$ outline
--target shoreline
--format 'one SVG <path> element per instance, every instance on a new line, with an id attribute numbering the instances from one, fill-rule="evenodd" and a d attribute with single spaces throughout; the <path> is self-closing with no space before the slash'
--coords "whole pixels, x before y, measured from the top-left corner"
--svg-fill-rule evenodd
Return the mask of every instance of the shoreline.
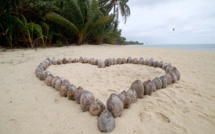
<path id="1" fill-rule="evenodd" d="M 33 49 L 16 49 L 12 51 L 0 52 L 0 74 L 1 78 L 0 99 L 1 104 L 0 111 L 0 132 L 12 134 L 17 132 L 26 134 L 47 133 L 81 133 L 100 133 L 97 127 L 97 117 L 91 116 L 89 112 L 82 112 L 80 105 L 73 101 L 70 101 L 66 98 L 61 97 L 59 93 L 52 88 L 47 86 L 44 81 L 40 81 L 35 75 L 35 70 L 39 63 L 50 57 L 61 58 L 66 57 L 79 58 L 80 56 L 90 58 L 96 58 L 104 60 L 111 57 L 118 58 L 128 57 L 150 59 L 171 63 L 172 65 L 177 67 L 181 74 L 181 80 L 174 84 L 153 93 L 152 96 L 146 96 L 142 99 L 140 99 L 128 109 L 123 110 L 123 115 L 116 119 L 116 128 L 110 133 L 144 133 L 148 134 L 153 133 L 213 133 L 215 130 L 215 93 L 214 89 L 215 69 L 215 52 L 176 50 L 142 47 L 136 47 L 112 45 L 83 45 L 81 46 L 71 46 L 51 48 L 37 48 L 37 52 Z M 118 93 L 129 88 L 130 84 L 138 78 L 142 81 L 156 77 L 163 73 L 158 69 L 145 66 L 127 65 L 118 65 L 109 68 L 99 69 L 94 66 L 76 63 L 78 64 L 73 64 L 54 66 L 50 66 L 47 70 L 63 78 L 67 78 L 71 83 L 93 92 L 95 98 L 99 98 L 104 102 L 112 92 Z"/>

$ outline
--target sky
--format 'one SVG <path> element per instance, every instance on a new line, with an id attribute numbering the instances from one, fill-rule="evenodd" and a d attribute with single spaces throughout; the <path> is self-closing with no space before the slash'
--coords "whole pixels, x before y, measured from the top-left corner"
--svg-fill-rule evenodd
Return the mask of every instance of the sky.
<path id="1" fill-rule="evenodd" d="M 131 15 L 127 19 L 126 25 L 121 17 L 120 20 L 119 28 L 122 29 L 122 36 L 125 37 L 127 41 L 138 41 L 145 44 L 206 44 L 215 44 L 215 0 L 129 0 L 128 5 L 131 11 Z"/>

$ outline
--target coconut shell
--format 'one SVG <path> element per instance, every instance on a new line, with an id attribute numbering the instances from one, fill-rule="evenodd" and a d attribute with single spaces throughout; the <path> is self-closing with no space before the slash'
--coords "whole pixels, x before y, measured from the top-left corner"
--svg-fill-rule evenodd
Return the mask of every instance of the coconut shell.
<path id="1" fill-rule="evenodd" d="M 105 108 L 105 105 L 99 100 L 97 99 L 93 101 L 90 106 L 89 111 L 92 116 L 100 116 L 100 115 Z"/>
<path id="2" fill-rule="evenodd" d="M 162 88 L 166 88 L 167 86 L 167 80 L 166 76 L 162 76 L 159 78 L 162 82 Z"/>
<path id="3" fill-rule="evenodd" d="M 75 93 L 75 94 L 74 98 L 77 103 L 80 104 L 80 99 L 83 92 L 84 94 L 85 90 L 81 87 L 79 86 Z"/>
<path id="4" fill-rule="evenodd" d="M 144 92 L 144 87 L 141 81 L 139 80 L 134 81 L 131 85 L 130 88 L 130 89 L 134 89 L 135 90 L 137 94 L 137 98 L 143 98 Z"/>
<path id="5" fill-rule="evenodd" d="M 78 61 L 79 62 L 83 63 L 84 61 L 84 60 L 81 56 Z"/>
<path id="6" fill-rule="evenodd" d="M 155 78 L 151 81 L 155 84 L 156 88 L 157 89 L 161 89 L 162 87 L 162 81 L 157 77 Z"/>
<path id="7" fill-rule="evenodd" d="M 127 63 L 132 63 L 132 61 L 133 61 L 131 57 L 128 57 L 127 59 Z"/>
<path id="8" fill-rule="evenodd" d="M 107 109 L 105 110 L 104 110 L 101 114 L 98 119 L 98 124 L 97 122 L 98 127 L 101 132 L 111 132 L 115 127 L 115 119 L 113 117 L 111 111 L 110 113 Z"/>
<path id="9" fill-rule="evenodd" d="M 117 64 L 122 64 L 122 59 L 120 58 L 117 59 Z"/>
<path id="10" fill-rule="evenodd" d="M 125 108 L 129 108 L 129 107 L 132 102 L 131 101 L 131 97 L 124 91 L 122 91 L 118 96 L 123 103 L 124 107 Z"/>
<path id="11" fill-rule="evenodd" d="M 113 59 L 113 65 L 116 65 L 117 64 L 117 60 L 114 58 Z"/>
<path id="12" fill-rule="evenodd" d="M 55 82 L 55 89 L 58 91 L 60 91 L 61 86 L 62 82 L 60 78 L 58 78 Z"/>
<path id="13" fill-rule="evenodd" d="M 67 64 L 68 62 L 69 61 L 65 58 L 63 58 L 63 62 L 62 60 L 63 64 Z"/>
<path id="14" fill-rule="evenodd" d="M 137 94 L 135 90 L 131 89 L 129 89 L 126 93 L 129 97 L 130 95 L 131 101 L 131 103 L 135 103 L 137 99 Z"/>
<path id="15" fill-rule="evenodd" d="M 49 75 L 45 80 L 45 81 L 48 86 L 52 86 L 52 81 L 54 77 L 53 75 Z"/>
<path id="16" fill-rule="evenodd" d="M 154 61 L 153 63 L 153 67 L 158 67 L 159 66 L 159 62 L 158 61 Z"/>
<path id="17" fill-rule="evenodd" d="M 63 97 L 67 97 L 67 95 L 68 87 L 66 86 L 61 86 L 60 91 L 60 95 Z"/>
<path id="18" fill-rule="evenodd" d="M 88 91 L 87 91 L 83 93 L 82 94 L 80 100 L 80 102 L 81 108 L 83 112 L 88 111 L 89 111 L 89 108 L 91 104 L 95 99 L 92 93 Z"/>
<path id="19" fill-rule="evenodd" d="M 109 58 L 109 61 L 108 66 L 114 65 L 113 64 L 113 59 L 111 58 Z"/>
<path id="20" fill-rule="evenodd" d="M 51 61 L 51 62 L 53 65 L 57 65 L 57 60 L 54 56 Z"/>
<path id="21" fill-rule="evenodd" d="M 76 57 L 73 61 L 73 63 L 75 63 L 79 62 L 79 61 Z"/>
<path id="22" fill-rule="evenodd" d="M 151 58 L 148 63 L 149 66 L 153 66 L 154 59 L 152 58 Z"/>
<path id="23" fill-rule="evenodd" d="M 88 58 L 84 58 L 83 64 L 84 63 L 88 63 L 89 62 Z"/>
<path id="24" fill-rule="evenodd" d="M 101 68 L 105 68 L 105 63 L 103 61 L 99 60 L 98 63 L 98 67 Z"/>
<path id="25" fill-rule="evenodd" d="M 73 59 L 71 58 L 69 58 L 68 61 L 68 63 L 73 63 Z"/>
<path id="26" fill-rule="evenodd" d="M 170 74 L 172 77 L 172 83 L 176 83 L 177 81 L 177 77 L 175 73 L 173 72 L 170 73 Z"/>
<path id="27" fill-rule="evenodd" d="M 144 64 L 144 59 L 142 58 L 140 58 L 138 62 L 138 64 Z"/>
<path id="28" fill-rule="evenodd" d="M 143 83 L 145 90 L 144 95 L 148 95 L 151 96 L 152 92 L 155 90 L 156 90 L 156 88 L 153 84 L 154 83 L 149 80 Z M 155 88 L 155 89 L 154 89 L 154 88 Z"/>
<path id="29" fill-rule="evenodd" d="M 134 64 L 138 64 L 138 59 L 136 58 L 134 58 L 132 62 Z"/>
<path id="30" fill-rule="evenodd" d="M 127 62 L 128 61 L 124 58 L 122 58 L 122 64 L 126 64 Z"/>
<path id="31" fill-rule="evenodd" d="M 148 59 L 147 58 L 144 62 L 144 65 L 148 65 L 149 63 Z"/>
<path id="32" fill-rule="evenodd" d="M 172 77 L 170 73 L 168 73 L 165 75 L 167 80 L 167 85 L 173 84 L 172 83 Z"/>
<path id="33" fill-rule="evenodd" d="M 68 88 L 67 92 L 67 96 L 69 100 L 75 100 L 74 95 L 75 97 L 75 93 L 77 89 L 74 85 L 70 85 Z"/>
<path id="34" fill-rule="evenodd" d="M 60 78 L 57 76 L 53 78 L 52 83 L 52 87 L 55 88 L 57 78 L 58 79 Z"/>
<path id="35" fill-rule="evenodd" d="M 108 99 L 107 102 L 106 107 L 107 105 L 107 108 L 112 114 L 114 118 L 119 117 L 122 115 L 123 108 L 123 106 L 124 108 L 123 103 L 118 96 L 114 93 L 112 93 Z"/>

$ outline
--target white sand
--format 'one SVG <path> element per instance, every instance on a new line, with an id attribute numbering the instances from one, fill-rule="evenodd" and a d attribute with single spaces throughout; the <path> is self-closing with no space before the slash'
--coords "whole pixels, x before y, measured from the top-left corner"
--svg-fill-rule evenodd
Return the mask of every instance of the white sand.
<path id="1" fill-rule="evenodd" d="M 211 134 L 215 132 L 215 52 L 186 51 L 182 50 L 169 50 L 153 48 L 148 48 L 124 46 L 116 46 L 106 45 L 98 46 L 85 45 L 81 46 L 74 46 L 58 48 L 51 48 L 32 50 L 17 49 L 4 52 L 0 52 L 0 134 L 39 134 L 37 133 L 52 134 L 89 133 L 93 134 L 100 133 L 97 127 L 97 117 L 91 116 L 89 112 L 82 112 L 80 105 L 73 101 L 70 101 L 66 98 L 60 97 L 59 92 L 55 91 L 52 87 L 48 87 L 44 82 L 39 80 L 35 75 L 35 70 L 39 63 L 50 57 L 62 58 L 67 57 L 78 58 L 83 57 L 104 59 L 114 57 L 127 58 L 128 56 L 147 59 L 152 57 L 156 60 L 172 63 L 173 66 L 176 66 L 181 73 L 181 80 L 175 84 L 171 85 L 166 88 L 153 93 L 152 96 L 146 96 L 142 99 L 140 99 L 128 109 L 124 110 L 122 116 L 116 119 L 116 127 L 111 133 L 160 134 L 185 133 L 194 134 Z M 107 99 L 112 92 L 117 93 L 128 89 L 133 81 L 137 79 L 144 81 L 165 74 L 162 69 L 138 65 L 120 65 L 112 66 L 108 68 L 100 69 L 93 65 L 76 63 L 77 64 L 68 64 L 56 66 L 52 65 L 47 69 L 54 74 L 67 79 L 76 86 L 81 86 L 85 89 L 93 92 L 94 96 L 105 103 Z"/>

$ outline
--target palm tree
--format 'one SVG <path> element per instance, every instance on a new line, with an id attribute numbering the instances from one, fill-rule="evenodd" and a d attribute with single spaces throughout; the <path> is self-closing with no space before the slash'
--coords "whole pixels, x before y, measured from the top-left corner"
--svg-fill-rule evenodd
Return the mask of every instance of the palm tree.
<path id="1" fill-rule="evenodd" d="M 98 4 L 96 0 L 91 1 L 87 0 L 65 0 L 64 3 L 63 7 L 63 11 L 65 14 L 64 13 L 62 17 L 61 15 L 54 13 L 49 13 L 45 16 L 48 20 L 53 22 L 66 28 L 72 33 L 76 34 L 78 39 L 77 43 L 80 44 L 84 43 L 84 42 L 89 35 L 90 34 L 99 26 L 108 22 L 111 18 L 111 16 L 107 15 L 108 16 L 104 16 L 102 13 L 98 8 Z"/>
<path id="2" fill-rule="evenodd" d="M 114 13 L 116 17 L 116 21 L 118 21 L 119 15 L 119 9 L 121 12 L 121 16 L 123 17 L 124 21 L 125 24 L 127 20 L 128 15 L 129 17 L 131 13 L 130 14 L 130 9 L 128 5 L 127 4 L 128 0 L 99 0 L 100 4 L 101 9 L 102 8 L 106 8 L 105 9 L 110 12 L 113 8 L 113 15 Z"/>

